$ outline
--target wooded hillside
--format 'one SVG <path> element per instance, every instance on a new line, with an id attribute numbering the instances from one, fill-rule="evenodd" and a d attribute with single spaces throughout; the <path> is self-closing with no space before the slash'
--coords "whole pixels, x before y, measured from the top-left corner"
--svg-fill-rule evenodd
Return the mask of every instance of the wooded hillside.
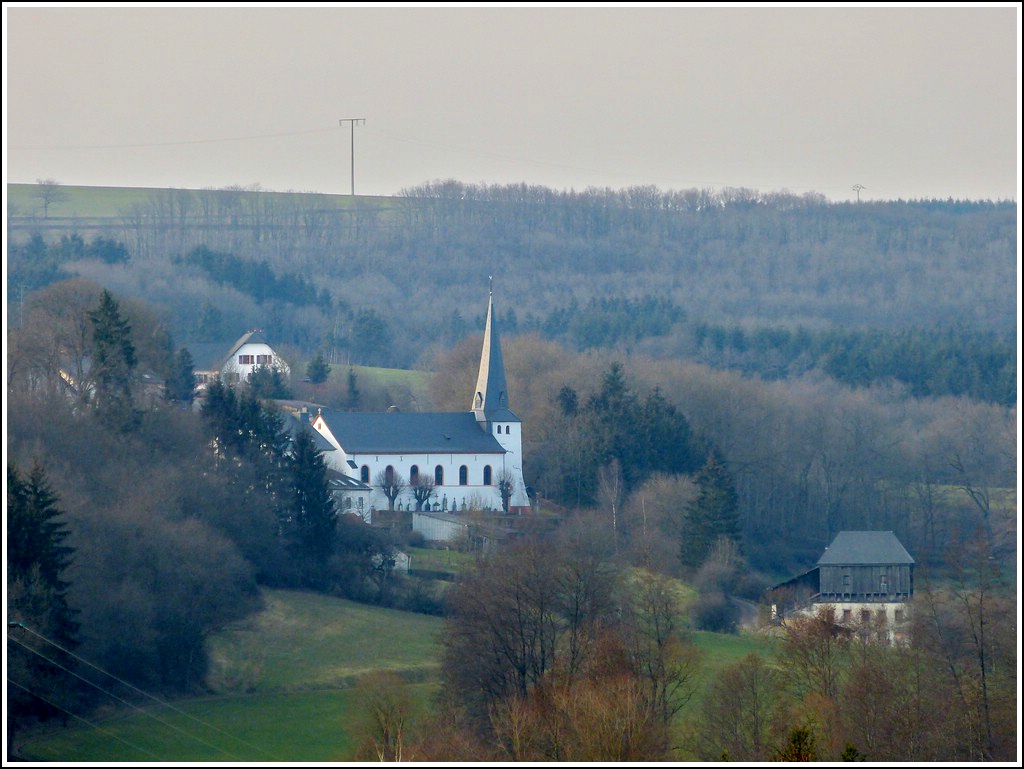
<path id="1" fill-rule="evenodd" d="M 620 348 L 667 358 L 681 357 L 774 377 L 823 367 L 837 376 L 870 347 L 877 378 L 906 376 L 921 394 L 971 393 L 1009 404 L 1007 361 L 1016 347 L 1016 203 L 1008 202 L 915 201 L 831 204 L 818 196 L 736 190 L 663 192 L 651 187 L 560 192 L 526 185 L 487 187 L 447 181 L 410 189 L 394 199 L 280 193 L 240 189 L 140 191 L 132 203 L 108 193 L 106 207 L 89 207 L 77 192 L 42 209 L 40 191 L 18 184 L 9 215 L 9 317 L 16 322 L 20 296 L 61 276 L 78 275 L 163 308 L 175 341 L 221 340 L 258 326 L 279 343 L 309 354 L 323 348 L 331 361 L 410 367 L 424 360 L 423 352 L 449 348 L 481 326 L 488 280 L 493 275 L 503 334 L 533 331 L 577 349 Z M 957 378 L 950 372 L 901 372 L 896 361 L 927 358 L 939 344 L 960 369 L 979 368 L 975 383 L 936 383 Z M 62 217 L 61 206 L 90 215 Z"/>

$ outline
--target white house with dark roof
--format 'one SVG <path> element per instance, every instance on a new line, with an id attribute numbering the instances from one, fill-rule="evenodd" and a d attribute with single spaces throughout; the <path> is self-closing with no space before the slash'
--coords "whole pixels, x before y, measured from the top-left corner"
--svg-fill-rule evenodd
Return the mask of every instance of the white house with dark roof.
<path id="1" fill-rule="evenodd" d="M 388 500 L 376 481 L 381 475 L 402 478 L 406 488 L 395 501 L 395 509 L 416 510 L 413 487 L 419 477 L 431 478 L 435 488 L 429 503 L 431 511 L 457 513 L 470 509 L 503 509 L 500 485 L 504 479 L 510 481 L 509 513 L 521 513 L 530 506 L 523 478 L 521 421 L 510 409 L 504 366 L 494 317 L 493 296 L 489 297 L 485 332 L 477 383 L 470 411 L 451 413 L 366 413 L 320 410 L 310 423 L 332 448 L 323 455 L 330 468 L 372 487 L 371 505 L 378 509 L 388 508 Z"/>
<path id="2" fill-rule="evenodd" d="M 193 365 L 197 386 L 202 390 L 208 384 L 218 378 L 226 384 L 232 384 L 247 380 L 254 369 L 260 366 L 264 366 L 278 370 L 286 377 L 290 375 L 290 367 L 271 346 L 260 330 L 253 330 L 246 333 L 230 346 L 217 343 L 193 343 L 186 345 L 193 360 Z"/>

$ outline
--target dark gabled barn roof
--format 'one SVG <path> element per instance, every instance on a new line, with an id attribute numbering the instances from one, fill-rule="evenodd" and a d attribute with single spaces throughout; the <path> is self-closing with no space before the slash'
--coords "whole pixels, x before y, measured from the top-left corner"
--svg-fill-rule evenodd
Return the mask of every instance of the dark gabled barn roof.
<path id="1" fill-rule="evenodd" d="M 330 431 L 346 453 L 353 454 L 436 454 L 451 453 L 504 454 L 505 450 L 495 438 L 482 430 L 471 412 L 453 413 L 373 413 L 328 411 L 324 410 L 321 415 Z"/>
<path id="2" fill-rule="evenodd" d="M 900 564 L 913 564 L 914 560 L 899 541 L 892 531 L 841 531 L 835 538 L 818 561 L 818 566 Z"/>
<path id="3" fill-rule="evenodd" d="M 205 342 L 198 343 L 190 342 L 184 345 L 192 357 L 194 370 L 201 372 L 210 371 L 219 371 L 221 366 L 225 359 L 226 344 Z"/>
<path id="4" fill-rule="evenodd" d="M 189 342 L 184 345 L 192 357 L 194 369 L 198 371 L 219 371 L 225 363 L 232 359 L 236 352 L 247 343 L 271 345 L 261 331 L 254 330 L 245 333 L 230 346 L 226 343 L 218 342 Z"/>

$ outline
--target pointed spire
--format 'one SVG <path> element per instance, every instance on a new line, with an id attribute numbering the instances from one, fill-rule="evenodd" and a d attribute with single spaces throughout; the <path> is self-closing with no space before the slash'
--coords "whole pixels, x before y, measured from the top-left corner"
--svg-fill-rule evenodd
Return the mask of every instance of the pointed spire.
<path id="1" fill-rule="evenodd" d="M 479 419 L 486 419 L 485 415 L 498 409 L 508 409 L 509 405 L 503 360 L 493 311 L 493 282 L 489 288 L 488 308 L 478 378 L 471 407 Z"/>

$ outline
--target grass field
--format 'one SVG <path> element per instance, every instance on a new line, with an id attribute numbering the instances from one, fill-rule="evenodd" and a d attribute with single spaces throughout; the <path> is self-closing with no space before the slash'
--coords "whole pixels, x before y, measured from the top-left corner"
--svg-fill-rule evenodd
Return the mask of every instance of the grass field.
<path id="1" fill-rule="evenodd" d="M 292 761 L 301 762 L 350 760 L 356 746 L 359 690 L 352 687 L 362 675 L 378 670 L 392 670 L 410 682 L 414 695 L 423 702 L 436 688 L 440 618 L 379 608 L 308 593 L 285 591 L 266 591 L 266 610 L 216 635 L 209 644 L 212 660 L 210 680 L 215 696 L 179 699 L 165 707 L 149 700 L 145 711 L 120 709 L 107 715 L 91 716 L 88 723 L 73 722 L 66 728 L 50 726 L 35 733 L 21 745 L 21 752 L 31 760 L 63 762 L 164 761 Z"/>
<path id="2" fill-rule="evenodd" d="M 166 195 L 175 191 L 169 188 L 96 187 L 92 186 L 59 185 L 60 199 L 50 203 L 48 217 L 56 220 L 70 218 L 93 219 L 119 217 L 134 205 L 146 203 L 156 195 Z M 40 196 L 40 184 L 6 184 L 8 211 L 9 216 L 43 217 L 43 207 Z M 391 198 L 343 195 L 320 195 L 320 199 L 340 208 L 357 204 L 363 207 L 372 203 L 385 208 L 394 205 Z M 259 195 L 264 199 L 275 196 L 292 196 L 302 193 L 288 192 L 254 191 L 189 190 L 203 195 L 229 194 L 234 196 Z"/>
<path id="3" fill-rule="evenodd" d="M 458 574 L 472 566 L 478 556 L 474 553 L 459 552 L 458 550 L 412 547 L 407 549 L 411 557 L 411 569 L 416 570 L 421 570 L 443 572 Z"/>
<path id="4" fill-rule="evenodd" d="M 345 687 L 353 685 L 361 676 L 376 670 L 391 670 L 409 680 L 424 680 L 435 676 L 441 621 L 435 617 L 374 607 L 308 593 L 285 591 L 266 591 L 266 610 L 216 635 L 210 642 L 211 668 L 209 683 L 221 693 L 262 693 Z"/>
<path id="5" fill-rule="evenodd" d="M 177 699 L 171 702 L 147 698 L 144 708 L 118 708 L 90 715 L 88 721 L 71 721 L 67 728 L 49 724 L 19 742 L 19 750 L 28 760 L 44 762 L 319 762 L 352 760 L 360 736 L 361 692 L 355 684 L 369 672 L 385 670 L 400 674 L 423 713 L 438 685 L 439 635 L 443 621 L 435 617 L 378 608 L 310 593 L 266 590 L 264 610 L 211 638 L 210 696 Z M 697 631 L 690 637 L 704 651 L 701 685 L 717 671 L 751 652 L 773 654 L 774 642 L 754 635 L 727 636 Z M 416 558 L 432 552 L 445 569 L 465 567 L 465 554 L 416 549 Z M 700 693 L 686 710 L 700 707 Z"/>

